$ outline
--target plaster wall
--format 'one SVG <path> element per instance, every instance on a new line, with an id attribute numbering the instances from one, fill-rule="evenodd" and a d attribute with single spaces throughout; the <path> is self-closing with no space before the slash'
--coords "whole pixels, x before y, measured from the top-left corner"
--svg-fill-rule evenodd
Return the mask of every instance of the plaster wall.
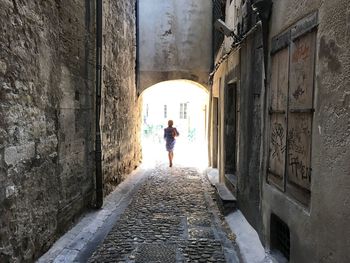
<path id="1" fill-rule="evenodd" d="M 213 121 L 215 118 L 215 122 L 211 127 L 211 141 L 210 143 L 212 151 L 210 154 L 211 162 L 216 164 L 219 171 L 219 180 L 223 182 L 223 177 L 222 170 L 223 172 L 222 164 L 224 163 L 223 158 L 223 154 L 221 145 L 223 140 L 221 127 L 222 125 L 223 117 L 221 113 L 223 110 L 223 104 L 222 106 L 223 96 L 222 91 L 220 91 L 221 87 L 225 80 L 225 74 L 227 66 L 227 63 L 222 63 L 216 72 L 213 78 L 212 91 L 212 97 L 216 98 L 217 104 L 215 109 L 212 108 L 212 112 L 211 112 Z"/>
<path id="2" fill-rule="evenodd" d="M 139 83 L 138 92 L 141 94 L 143 90 L 159 82 L 168 80 L 181 79 L 186 79 L 194 81 L 206 86 L 212 62 L 211 56 L 212 50 L 212 1 L 208 0 L 197 1 L 193 0 L 188 1 L 182 0 L 176 1 L 168 0 L 164 1 L 152 0 L 139 0 L 139 41 Z"/>
<path id="3" fill-rule="evenodd" d="M 226 96 L 225 87 L 230 83 L 237 82 L 237 97 L 241 96 L 240 95 L 239 84 L 239 57 L 240 53 L 238 49 L 235 52 L 231 53 L 227 60 L 222 63 L 216 72 L 214 76 L 212 90 L 213 88 L 213 96 L 218 98 L 218 143 L 217 141 L 219 147 L 218 162 L 220 181 L 224 183 L 225 169 L 225 149 L 226 151 L 225 142 L 225 106 L 225 102 Z"/>
<path id="4" fill-rule="evenodd" d="M 237 26 L 240 21 L 240 19 L 242 16 L 242 10 L 241 8 L 242 4 L 242 0 L 236 0 L 232 1 L 228 0 L 226 2 L 226 11 L 225 22 L 228 27 L 233 30 L 235 34 L 238 34 Z M 224 52 L 225 52 L 229 51 L 233 42 L 233 38 L 231 37 L 226 37 L 225 35 L 224 46 Z"/>
<path id="5" fill-rule="evenodd" d="M 314 102 L 315 108 L 312 133 L 312 174 L 310 207 L 304 207 L 292 198 L 284 194 L 271 185 L 264 183 L 263 192 L 263 214 L 266 242 L 269 245 L 270 219 L 271 213 L 275 213 L 279 217 L 289 226 L 291 242 L 291 262 L 350 262 L 350 257 L 348 251 L 350 244 L 350 226 L 348 220 L 350 216 L 350 201 L 349 197 L 350 183 L 350 84 L 350 2 L 345 0 L 325 1 L 305 1 L 288 0 L 284 1 L 274 1 L 271 21 L 270 36 L 277 35 L 312 11 L 318 10 L 319 24 L 317 32 L 315 86 Z"/>

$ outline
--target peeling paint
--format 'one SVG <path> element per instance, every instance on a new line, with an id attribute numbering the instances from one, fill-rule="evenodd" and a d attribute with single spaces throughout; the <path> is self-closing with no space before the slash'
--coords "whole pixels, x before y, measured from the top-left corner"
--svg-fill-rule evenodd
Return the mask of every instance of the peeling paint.
<path id="1" fill-rule="evenodd" d="M 329 41 L 326 41 L 325 36 L 322 36 L 320 42 L 320 49 L 319 53 L 320 55 L 320 59 L 322 59 L 326 62 L 327 66 L 330 71 L 338 73 L 342 71 L 342 66 L 338 58 L 340 54 L 340 48 L 336 43 L 334 39 L 330 39 Z"/>

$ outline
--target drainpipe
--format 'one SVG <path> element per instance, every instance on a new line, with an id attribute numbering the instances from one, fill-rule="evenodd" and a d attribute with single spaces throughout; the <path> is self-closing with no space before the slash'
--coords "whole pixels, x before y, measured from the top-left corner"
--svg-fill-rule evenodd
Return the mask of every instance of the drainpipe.
<path id="1" fill-rule="evenodd" d="M 96 128 L 95 151 L 96 179 L 96 208 L 101 208 L 103 204 L 103 180 L 102 167 L 101 132 L 100 123 L 101 101 L 102 67 L 102 0 L 96 0 L 96 124 L 95 122 Z"/>

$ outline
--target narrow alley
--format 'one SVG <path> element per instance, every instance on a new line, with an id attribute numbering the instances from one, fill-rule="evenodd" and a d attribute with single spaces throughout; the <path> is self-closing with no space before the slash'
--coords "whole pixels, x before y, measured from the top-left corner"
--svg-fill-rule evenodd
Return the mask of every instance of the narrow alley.
<path id="1" fill-rule="evenodd" d="M 89 262 L 191 262 L 236 262 L 233 244 L 228 238 L 222 225 L 223 221 L 219 219 L 217 209 L 211 200 L 210 189 L 207 181 L 195 169 L 185 168 L 178 168 L 170 169 L 164 165 L 151 170 L 150 175 L 134 196 L 129 206 L 119 220 L 100 247 L 93 255 Z"/>
<path id="2" fill-rule="evenodd" d="M 350 0 L 53 0 L 0 0 L 0 263 L 69 263 L 73 262 L 178 263 L 214 262 L 237 263 L 350 263 Z"/>
<path id="3" fill-rule="evenodd" d="M 83 218 L 81 222 L 83 226 L 74 229 L 64 237 L 37 262 L 133 262 L 137 263 L 166 262 L 240 262 L 234 235 L 226 223 L 215 202 L 215 189 L 209 182 L 206 176 L 196 168 L 185 167 L 178 165 L 172 168 L 163 163 L 158 163 L 155 168 L 137 172 L 128 188 L 120 190 L 127 198 L 117 200 L 120 195 L 113 193 L 112 201 L 107 200 L 106 217 L 97 224 L 96 217 Z M 77 237 L 79 244 L 72 238 Z"/>

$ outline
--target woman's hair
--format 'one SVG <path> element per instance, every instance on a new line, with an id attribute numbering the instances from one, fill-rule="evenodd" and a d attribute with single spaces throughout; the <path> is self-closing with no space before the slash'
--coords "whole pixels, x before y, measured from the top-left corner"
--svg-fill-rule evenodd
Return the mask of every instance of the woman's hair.
<path id="1" fill-rule="evenodd" d="M 168 126 L 172 127 L 173 125 L 173 120 L 168 120 Z"/>

